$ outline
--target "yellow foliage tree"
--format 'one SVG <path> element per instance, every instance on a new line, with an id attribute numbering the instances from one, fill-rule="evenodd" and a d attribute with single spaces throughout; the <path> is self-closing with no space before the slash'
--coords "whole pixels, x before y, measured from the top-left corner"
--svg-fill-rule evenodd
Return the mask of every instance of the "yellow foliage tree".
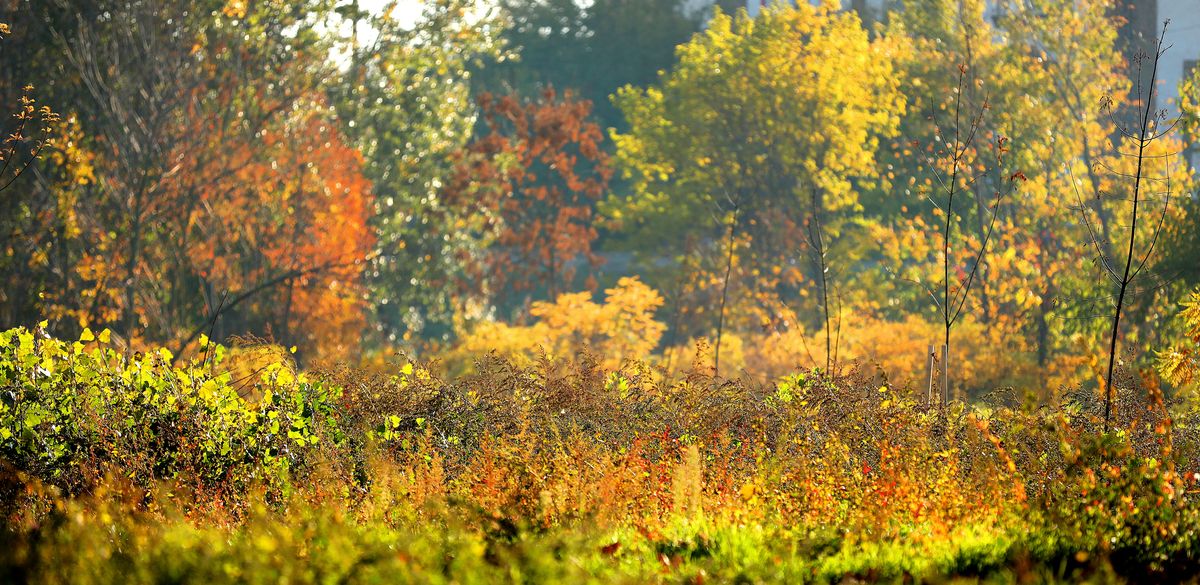
<path id="1" fill-rule="evenodd" d="M 903 37 L 870 34 L 854 12 L 842 12 L 834 1 L 814 6 L 803 2 L 794 7 L 778 4 L 754 18 L 716 13 L 705 31 L 677 50 L 678 63 L 649 88 L 624 87 L 613 100 L 629 121 L 629 132 L 614 134 L 618 166 L 631 182 L 630 196 L 613 199 L 606 208 L 607 217 L 621 225 L 639 250 L 653 250 L 652 262 L 673 255 L 684 282 L 708 282 L 682 305 L 701 305 L 699 298 L 716 296 L 715 310 L 685 325 L 685 335 L 707 335 L 716 327 L 716 362 L 721 361 L 721 334 L 732 299 L 754 300 L 754 290 L 772 288 L 772 293 L 789 304 L 802 301 L 824 271 L 808 262 L 808 224 L 813 217 L 831 215 L 820 220 L 830 241 L 855 224 L 844 219 L 860 211 L 858 190 L 877 179 L 876 151 L 881 138 L 893 135 L 905 108 L 895 65 L 907 49 Z M 716 278 L 694 277 L 693 270 Z"/>

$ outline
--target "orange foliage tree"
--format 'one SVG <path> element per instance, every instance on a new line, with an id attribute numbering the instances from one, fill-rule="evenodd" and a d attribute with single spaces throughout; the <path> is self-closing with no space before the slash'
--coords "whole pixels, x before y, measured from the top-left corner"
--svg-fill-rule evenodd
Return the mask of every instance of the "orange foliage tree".
<path id="1" fill-rule="evenodd" d="M 30 208 L 43 196 L 55 204 L 38 204 L 38 216 L 13 222 L 22 232 L 39 223 L 51 227 L 40 240 L 21 236 L 20 245 L 46 251 L 28 262 L 35 306 L 27 308 L 0 297 L 0 305 L 51 319 L 55 331 L 109 325 L 131 345 L 169 344 L 177 355 L 210 330 L 218 337 L 250 333 L 331 356 L 344 355 L 359 338 L 363 323 L 361 265 L 374 244 L 368 224 L 370 185 L 363 175 L 361 156 L 343 139 L 321 83 L 332 72 L 328 45 L 311 32 L 305 9 L 273 0 L 259 3 L 217 3 L 202 11 L 180 4 L 137 1 L 111 4 L 112 22 L 90 23 L 84 14 L 65 11 L 60 41 L 44 50 L 66 70 L 54 90 L 76 109 L 63 116 L 62 140 L 42 157 L 38 184 L 19 203 Z"/>
<path id="2" fill-rule="evenodd" d="M 230 171 L 222 174 L 211 169 L 197 168 L 194 176 L 220 178 L 197 186 L 199 204 L 190 208 L 185 229 L 199 234 L 186 248 L 189 271 L 199 276 L 209 311 L 225 310 L 237 330 L 261 332 L 287 344 L 297 344 L 322 356 L 345 355 L 359 337 L 365 324 L 361 285 L 361 265 L 375 242 L 368 226 L 370 185 L 363 175 L 361 155 L 345 143 L 329 109 L 317 95 L 300 99 L 283 115 L 258 133 L 256 140 L 236 144 L 222 153 L 231 159 L 209 161 Z M 245 300 L 236 307 L 228 307 L 229 298 Z"/>
<path id="3" fill-rule="evenodd" d="M 561 97 L 550 87 L 534 100 L 523 100 L 514 95 L 499 97 L 484 93 L 478 100 L 489 132 L 466 149 L 444 194 L 448 207 L 461 210 L 474 220 L 459 223 L 480 230 L 492 246 L 470 274 L 478 279 L 488 279 L 494 291 L 531 292 L 541 286 L 552 299 L 575 280 L 575 262 L 581 257 L 590 268 L 599 264 L 599 259 L 591 250 L 597 233 L 592 220 L 595 202 L 604 194 L 611 176 L 607 155 L 601 149 L 603 135 L 598 125 L 587 120 L 592 107 L 589 101 L 576 99 L 569 90 Z M 588 288 L 596 286 L 589 277 Z"/>

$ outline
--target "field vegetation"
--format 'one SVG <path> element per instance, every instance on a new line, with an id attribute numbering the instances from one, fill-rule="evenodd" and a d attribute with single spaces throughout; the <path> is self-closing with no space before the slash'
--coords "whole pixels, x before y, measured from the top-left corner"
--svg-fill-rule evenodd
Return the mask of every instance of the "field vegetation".
<path id="1" fill-rule="evenodd" d="M 1195 410 L 1164 401 L 1159 391 L 1132 381 L 1120 398 L 1116 433 L 1101 434 L 1103 404 L 1089 393 L 1067 393 L 1051 403 L 1002 391 L 977 402 L 928 406 L 922 396 L 858 373 L 832 377 L 815 370 L 769 383 L 718 378 L 701 368 L 669 382 L 637 361 L 607 370 L 586 353 L 571 363 L 536 360 L 524 366 L 494 356 L 476 363 L 473 373 L 446 380 L 428 365 L 405 362 L 389 376 L 346 369 L 298 373 L 286 352 L 205 345 L 205 353 L 174 365 L 166 349 L 132 356 L 113 349 L 107 330 L 72 343 L 46 338 L 41 330 L 2 333 L 0 443 L 7 467 L 2 493 L 8 543 L 0 559 L 5 580 L 40 582 L 185 581 L 305 582 L 677 581 L 839 581 L 847 577 L 880 580 L 966 577 L 990 580 L 1168 579 L 1197 568 L 1197 436 Z"/>

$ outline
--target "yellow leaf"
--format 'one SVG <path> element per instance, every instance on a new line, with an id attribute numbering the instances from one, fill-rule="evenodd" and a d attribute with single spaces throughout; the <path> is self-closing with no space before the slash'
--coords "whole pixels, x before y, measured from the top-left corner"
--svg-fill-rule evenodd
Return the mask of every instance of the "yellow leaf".
<path id="1" fill-rule="evenodd" d="M 754 497 L 755 491 L 755 486 L 751 483 L 746 483 L 739 489 L 741 497 L 745 500 L 749 500 Z"/>

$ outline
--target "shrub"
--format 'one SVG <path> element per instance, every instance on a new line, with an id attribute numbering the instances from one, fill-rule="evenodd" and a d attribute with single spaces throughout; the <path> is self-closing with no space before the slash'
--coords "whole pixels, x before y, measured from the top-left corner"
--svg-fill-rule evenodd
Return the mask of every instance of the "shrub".
<path id="1" fill-rule="evenodd" d="M 311 472 L 319 453 L 327 461 L 345 458 L 349 445 L 338 423 L 340 389 L 294 372 L 288 363 L 273 361 L 238 379 L 232 378 L 239 368 L 223 369 L 226 348 L 203 341 L 203 356 L 180 362 L 166 349 L 128 355 L 111 348 L 107 329 L 97 335 L 86 328 L 78 342 L 65 342 L 47 338 L 42 330 L 14 329 L 0 335 L 0 457 L 28 475 L 77 493 L 112 471 L 146 488 L 157 481 L 183 479 L 215 494 L 238 494 L 258 483 L 278 493 L 289 490 L 295 477 Z M 238 394 L 250 387 L 257 399 L 249 402 Z"/>

